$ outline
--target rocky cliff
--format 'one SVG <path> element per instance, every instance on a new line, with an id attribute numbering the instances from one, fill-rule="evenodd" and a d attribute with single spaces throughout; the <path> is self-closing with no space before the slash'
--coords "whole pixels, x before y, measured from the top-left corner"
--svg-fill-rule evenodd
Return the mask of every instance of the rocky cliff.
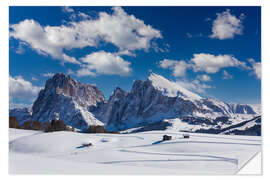
<path id="1" fill-rule="evenodd" d="M 33 121 L 38 121 L 42 123 L 55 119 L 56 115 L 68 125 L 72 126 L 79 129 L 84 129 L 91 125 L 95 124 L 99 125 L 103 125 L 103 123 L 97 119 L 93 113 L 99 108 L 99 106 L 104 104 L 105 100 L 104 96 L 100 90 L 96 86 L 88 84 L 83 84 L 62 73 L 57 73 L 51 78 L 46 81 L 46 84 L 44 89 L 40 91 L 38 97 L 34 103 L 32 109 L 33 110 L 32 117 Z"/>

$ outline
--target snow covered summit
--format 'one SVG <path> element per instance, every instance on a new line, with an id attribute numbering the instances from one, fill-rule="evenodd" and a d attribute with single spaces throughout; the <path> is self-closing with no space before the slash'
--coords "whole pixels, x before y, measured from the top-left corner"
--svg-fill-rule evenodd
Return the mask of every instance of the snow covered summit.
<path id="1" fill-rule="evenodd" d="M 153 87 L 154 87 L 160 91 L 165 95 L 169 97 L 173 97 L 180 96 L 188 98 L 195 100 L 198 100 L 203 99 L 198 95 L 189 91 L 178 84 L 174 82 L 170 81 L 162 76 L 154 73 L 151 73 L 148 79 L 152 83 Z"/>

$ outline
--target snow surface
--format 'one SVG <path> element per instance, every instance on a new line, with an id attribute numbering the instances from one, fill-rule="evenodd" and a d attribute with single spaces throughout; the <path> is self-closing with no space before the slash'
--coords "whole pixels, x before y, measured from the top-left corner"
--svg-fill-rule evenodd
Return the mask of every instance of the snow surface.
<path id="1" fill-rule="evenodd" d="M 75 108 L 76 110 L 81 113 L 82 118 L 83 118 L 87 125 L 88 128 L 91 125 L 99 125 L 103 126 L 104 124 L 104 123 L 97 119 L 93 114 L 94 113 L 92 113 L 87 110 L 88 109 L 79 105 L 79 104 L 74 101 L 73 104 L 74 102 Z"/>
<path id="2" fill-rule="evenodd" d="M 12 174 L 156 174 L 234 174 L 255 154 L 261 150 L 261 137 L 253 136 L 232 136 L 224 135 L 194 134 L 190 133 L 190 139 L 183 139 L 182 133 L 170 131 L 154 131 L 141 133 L 127 134 L 87 134 L 72 132 L 62 132 L 44 133 L 40 131 L 33 131 L 14 129 L 9 130 L 10 135 L 9 172 Z M 172 140 L 163 142 L 161 140 L 164 134 L 172 135 Z M 84 147 L 83 145 L 91 142 L 94 146 Z"/>
<path id="3" fill-rule="evenodd" d="M 164 93 L 163 94 L 169 97 L 173 97 L 180 96 L 180 95 L 186 98 L 189 98 L 193 100 L 198 100 L 203 99 L 198 95 L 189 91 L 178 84 L 174 82 L 168 80 L 162 76 L 159 75 L 154 73 L 151 73 L 151 74 L 148 78 L 152 83 L 153 86 L 160 91 Z"/>
<path id="4" fill-rule="evenodd" d="M 249 104 L 249 106 L 251 106 L 256 113 L 257 114 L 262 114 L 262 108 L 261 104 Z"/>

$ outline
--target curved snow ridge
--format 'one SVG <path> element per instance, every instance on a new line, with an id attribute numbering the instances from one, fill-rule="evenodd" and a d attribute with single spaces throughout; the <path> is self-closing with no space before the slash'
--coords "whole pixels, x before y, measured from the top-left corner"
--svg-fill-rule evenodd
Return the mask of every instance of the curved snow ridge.
<path id="1" fill-rule="evenodd" d="M 171 97 L 183 96 L 187 98 L 189 98 L 193 100 L 199 100 L 203 98 L 198 95 L 189 91 L 178 84 L 174 82 L 170 81 L 163 77 L 157 74 L 153 73 L 151 73 L 151 74 L 148 78 L 149 81 L 151 81 L 153 86 L 160 91 L 165 95 Z"/>

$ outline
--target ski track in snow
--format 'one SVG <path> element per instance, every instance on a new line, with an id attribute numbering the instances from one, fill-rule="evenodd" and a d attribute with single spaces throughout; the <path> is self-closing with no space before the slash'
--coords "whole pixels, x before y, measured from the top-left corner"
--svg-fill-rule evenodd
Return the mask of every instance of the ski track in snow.
<path id="1" fill-rule="evenodd" d="M 176 173 L 185 174 L 185 173 L 192 174 L 206 173 L 210 174 L 214 172 L 218 174 L 234 174 L 256 153 L 260 151 L 261 140 L 257 137 L 220 135 L 198 134 L 190 133 L 190 139 L 179 138 L 184 133 L 178 132 L 173 132 L 161 131 L 137 133 L 133 135 L 125 134 L 87 134 L 67 132 L 47 133 L 38 132 L 38 133 L 12 129 L 11 138 L 13 133 L 17 136 L 10 141 L 9 165 L 12 173 L 27 172 L 27 173 L 46 172 L 46 164 L 42 169 L 38 169 L 39 166 L 30 164 L 14 157 L 18 157 L 23 159 L 28 158 L 30 162 L 36 162 L 36 159 L 41 159 L 41 163 L 45 164 L 51 162 L 56 162 L 56 164 L 48 164 L 48 171 L 61 163 L 65 162 L 69 164 L 72 163 L 82 169 L 71 168 L 67 170 L 67 173 L 74 173 L 79 172 L 89 174 L 95 174 L 84 170 L 88 165 L 90 169 L 96 169 L 100 167 L 112 169 L 105 169 L 106 173 L 112 171 L 121 174 L 124 167 L 129 170 L 125 173 L 130 173 L 134 172 L 143 173 L 147 172 L 146 168 L 151 168 L 162 174 Z M 18 152 L 16 146 L 26 148 L 33 137 L 33 143 L 43 144 L 49 141 L 55 141 L 55 146 L 62 145 L 68 148 L 57 149 L 43 146 L 47 148 L 51 151 L 46 153 L 42 151 L 25 152 L 25 148 L 22 152 Z M 164 134 L 168 134 L 173 135 L 173 140 L 164 142 L 160 140 Z M 84 148 L 77 148 L 81 142 L 89 142 L 93 142 L 93 146 Z M 62 164 L 66 168 L 70 168 Z M 70 139 L 75 142 L 70 142 Z"/>
<path id="2" fill-rule="evenodd" d="M 168 156 L 169 155 L 176 156 L 180 156 L 195 157 L 199 157 L 214 158 L 212 159 L 201 159 L 204 160 L 211 160 L 215 159 L 219 161 L 226 161 L 231 162 L 235 164 L 239 163 L 237 159 L 229 158 L 219 156 L 203 155 L 204 154 L 197 155 L 193 154 L 177 153 L 178 154 L 174 153 L 158 153 L 148 152 L 144 152 L 128 150 L 122 150 L 124 149 L 118 151 L 124 152 L 137 153 L 141 154 L 158 155 Z M 194 158 L 193 160 L 195 160 Z"/>
<path id="3" fill-rule="evenodd" d="M 221 144 L 236 145 L 245 145 L 252 146 L 254 146 L 252 145 L 257 146 L 262 144 L 256 144 L 240 143 L 235 143 L 219 142 L 203 141 L 185 141 L 183 142 L 166 142 L 158 144 L 159 145 L 177 144 L 190 144 L 194 143 L 207 144 Z M 132 146 L 128 148 L 132 148 L 143 147 L 147 147 L 152 146 L 157 144 L 145 144 L 147 145 Z"/>
<path id="4" fill-rule="evenodd" d="M 196 161 L 194 162 L 203 161 L 201 162 L 210 161 L 221 161 L 232 162 L 232 163 L 237 165 L 237 160 L 218 159 L 170 159 L 162 160 L 158 160 L 152 159 L 154 160 L 134 160 L 120 161 L 116 161 L 100 162 L 103 164 L 114 164 L 125 163 L 142 162 L 169 162 L 167 161 L 171 162 L 175 162 L 173 161 L 178 162 L 183 161 L 183 162 L 187 161 L 186 162 Z"/>

